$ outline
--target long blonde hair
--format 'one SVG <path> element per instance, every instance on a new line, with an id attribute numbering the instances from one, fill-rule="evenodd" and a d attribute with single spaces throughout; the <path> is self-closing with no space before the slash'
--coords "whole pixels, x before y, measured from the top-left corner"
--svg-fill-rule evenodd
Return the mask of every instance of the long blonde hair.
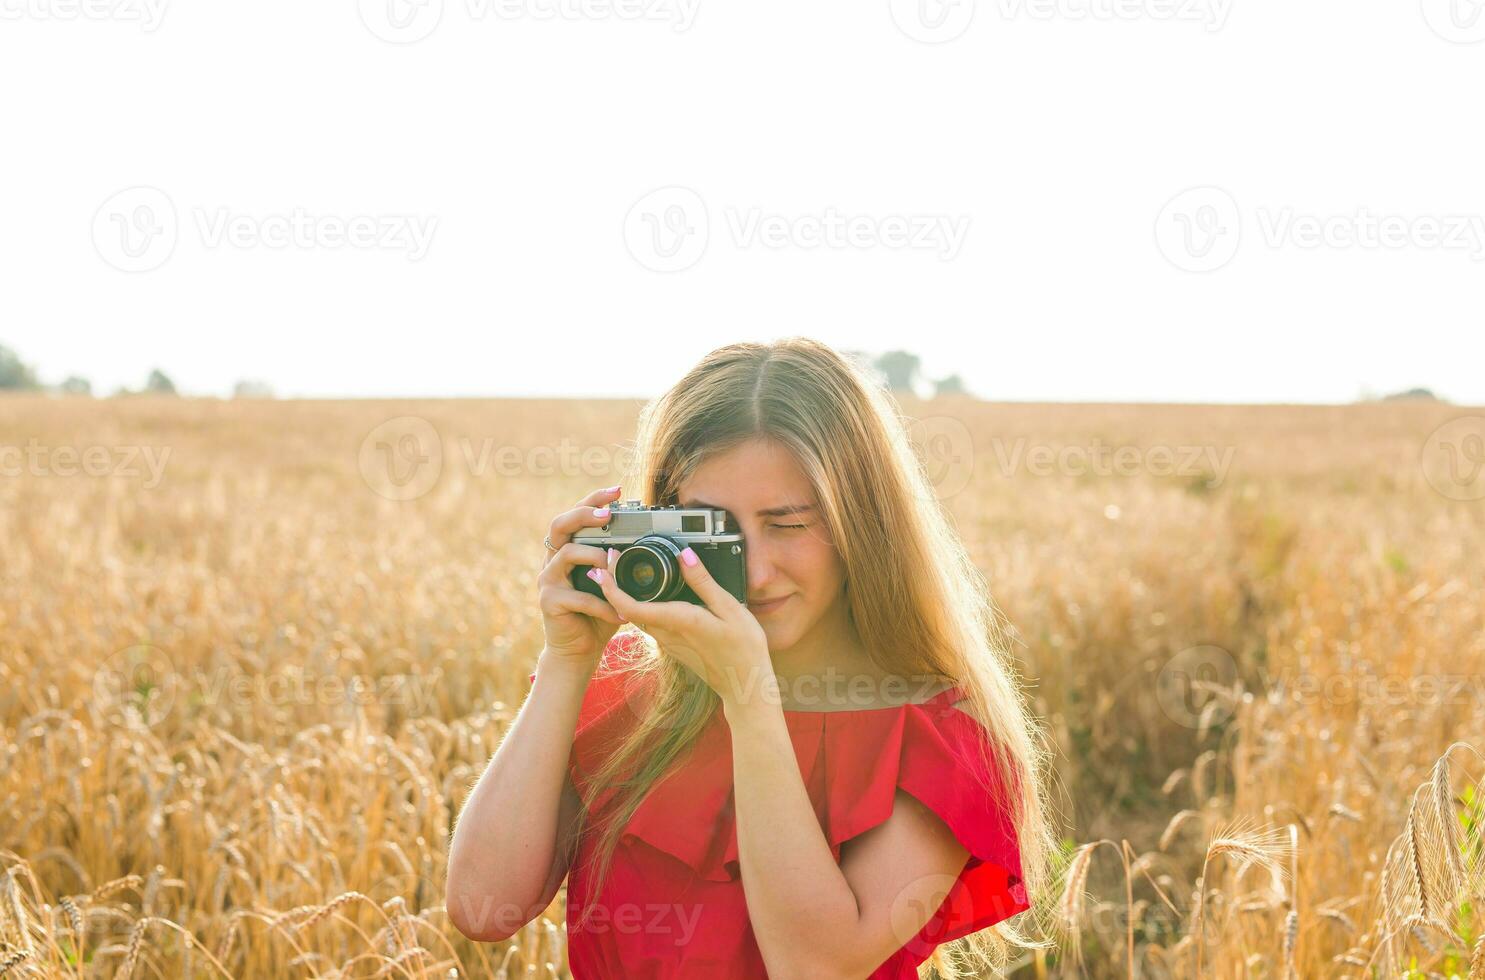
<path id="1" fill-rule="evenodd" d="M 938 949 L 928 962 L 947 980 L 959 977 L 957 959 L 970 969 L 1005 969 L 1012 946 L 1049 947 L 1043 928 L 1049 921 L 1056 836 L 1048 815 L 1046 784 L 1049 753 L 1045 731 L 1029 709 L 1012 667 L 1005 625 L 984 580 L 949 522 L 913 448 L 891 394 L 871 372 L 816 340 L 792 336 L 773 343 L 734 343 L 713 351 L 641 413 L 635 456 L 639 469 L 634 482 L 647 506 L 675 505 L 680 487 L 706 459 L 754 439 L 764 438 L 788 450 L 809 479 L 844 568 L 848 613 L 874 665 L 899 676 L 943 675 L 957 680 L 966 695 L 961 707 L 983 723 L 995 752 L 986 760 L 1000 787 L 1016 787 L 1020 792 L 994 792 L 1016 830 L 1030 911 Z M 611 786 L 614 796 L 603 806 L 593 858 L 597 874 L 588 892 L 596 900 L 621 831 L 649 790 L 695 742 L 721 704 L 717 694 L 677 659 L 662 656 L 653 639 L 644 635 L 640 654 L 627 665 L 631 681 L 653 685 L 651 706 L 590 777 L 590 800 Z M 586 799 L 574 840 L 590 817 Z M 590 901 L 582 922 L 597 905 Z"/>

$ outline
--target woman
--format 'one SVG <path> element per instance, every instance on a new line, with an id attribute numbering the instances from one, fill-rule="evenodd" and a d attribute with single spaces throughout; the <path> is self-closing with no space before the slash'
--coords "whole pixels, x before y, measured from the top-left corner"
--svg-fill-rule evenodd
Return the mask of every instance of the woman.
<path id="1" fill-rule="evenodd" d="M 1046 945 L 1006 921 L 1046 892 L 1053 837 L 1046 818 L 1042 735 L 1011 672 L 995 607 L 923 475 L 889 395 L 873 377 L 820 342 L 792 337 L 773 344 L 738 343 L 715 350 L 642 414 L 639 448 L 644 504 L 726 509 L 745 540 L 747 603 L 740 603 L 685 552 L 681 574 L 703 604 L 637 602 L 606 573 L 617 554 L 571 540 L 579 528 L 603 526 L 622 486 L 596 491 L 552 521 L 539 586 L 546 638 L 524 705 L 464 807 L 452 840 L 446 898 L 451 918 L 464 934 L 487 942 L 506 938 L 545 909 L 568 873 L 569 960 L 575 978 L 912 978 L 929 957 L 944 977 L 957 975 L 940 945 L 958 939 L 972 966 L 1004 967 L 1009 944 Z M 603 598 L 572 588 L 569 571 L 586 564 Z"/>

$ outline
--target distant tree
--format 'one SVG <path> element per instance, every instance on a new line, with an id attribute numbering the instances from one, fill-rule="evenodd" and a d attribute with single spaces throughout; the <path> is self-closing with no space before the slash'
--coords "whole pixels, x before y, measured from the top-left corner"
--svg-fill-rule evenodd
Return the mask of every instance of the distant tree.
<path id="1" fill-rule="evenodd" d="M 876 367 L 884 375 L 891 390 L 915 393 L 921 364 L 918 356 L 905 351 L 896 350 L 887 352 L 876 359 Z"/>
<path id="2" fill-rule="evenodd" d="M 273 389 L 266 382 L 245 379 L 237 382 L 233 391 L 233 398 L 254 399 L 270 399 L 275 397 Z"/>
<path id="3" fill-rule="evenodd" d="M 165 395 L 176 395 L 177 391 L 171 379 L 159 369 L 153 369 L 148 378 L 145 390 L 150 393 Z"/>
<path id="4" fill-rule="evenodd" d="M 1383 400 L 1409 400 L 1413 399 L 1424 400 L 1439 400 L 1435 394 L 1430 390 L 1425 388 L 1414 388 L 1383 396 Z"/>
<path id="5" fill-rule="evenodd" d="M 35 390 L 38 386 L 36 377 L 32 368 L 22 363 L 18 355 L 8 347 L 0 346 L 0 389 L 19 390 Z"/>
<path id="6" fill-rule="evenodd" d="M 92 396 L 91 383 L 86 379 L 75 375 L 67 377 L 58 387 L 58 391 L 66 395 L 85 396 Z"/>
<path id="7" fill-rule="evenodd" d="M 960 376 L 955 374 L 934 381 L 934 397 L 939 397 L 959 395 L 967 395 L 968 393 Z"/>

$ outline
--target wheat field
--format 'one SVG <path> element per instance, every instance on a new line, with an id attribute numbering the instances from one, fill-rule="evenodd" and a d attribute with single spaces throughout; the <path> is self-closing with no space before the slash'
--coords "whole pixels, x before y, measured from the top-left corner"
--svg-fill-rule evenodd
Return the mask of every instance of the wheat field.
<path id="1" fill-rule="evenodd" d="M 473 944 L 452 928 L 442 907 L 446 849 L 458 808 L 519 704 L 542 639 L 533 583 L 549 518 L 592 489 L 627 480 L 637 401 L 273 401 L 15 396 L 0 399 L 0 969 L 8 977 L 566 977 L 563 897 L 507 944 Z M 1066 823 L 1060 947 L 1022 958 L 1014 977 L 1485 977 L 1482 832 L 1485 735 L 1485 412 L 1420 400 L 1323 407 L 1044 405 L 905 400 L 924 463 L 1016 634 L 1015 653 L 1057 748 L 1055 801 Z"/>

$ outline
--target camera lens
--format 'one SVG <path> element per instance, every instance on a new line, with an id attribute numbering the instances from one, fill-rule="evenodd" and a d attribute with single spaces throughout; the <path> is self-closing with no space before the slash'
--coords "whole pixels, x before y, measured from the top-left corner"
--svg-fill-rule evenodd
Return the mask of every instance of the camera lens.
<path id="1" fill-rule="evenodd" d="M 653 591 L 661 576 L 653 559 L 641 558 L 630 562 L 626 570 L 625 581 L 634 587 L 635 591 L 648 594 Z"/>
<path id="2" fill-rule="evenodd" d="M 637 601 L 666 601 L 678 593 L 683 582 L 677 562 L 680 550 L 669 539 L 654 536 L 641 539 L 620 553 L 613 570 L 616 583 L 621 590 Z"/>

